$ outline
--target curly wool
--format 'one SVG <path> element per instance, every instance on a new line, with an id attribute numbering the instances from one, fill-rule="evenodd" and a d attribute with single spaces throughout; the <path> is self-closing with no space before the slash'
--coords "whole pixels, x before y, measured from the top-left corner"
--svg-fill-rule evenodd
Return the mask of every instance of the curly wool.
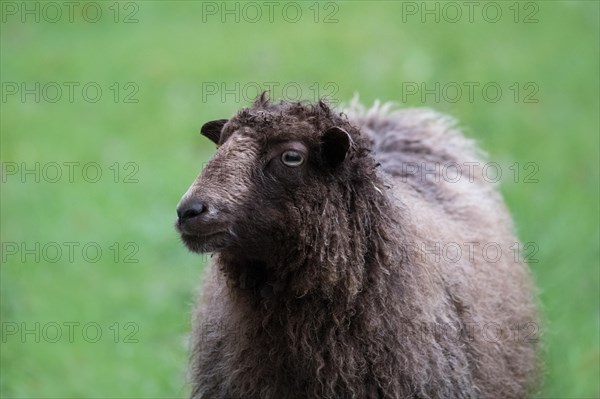
<path id="1" fill-rule="evenodd" d="M 332 126 L 342 127 L 353 140 L 345 161 L 332 173 L 318 170 L 309 176 L 302 193 L 282 202 L 277 210 L 281 223 L 273 226 L 269 241 L 240 241 L 237 247 L 214 253 L 194 319 L 190 376 L 193 398 L 523 398 L 535 391 L 538 374 L 537 340 L 516 332 L 537 323 L 532 284 L 527 267 L 512 255 L 510 246 L 516 243 L 511 220 L 495 187 L 481 178 L 483 162 L 475 146 L 454 127 L 454 121 L 428 110 L 412 109 L 391 111 L 385 106 L 365 110 L 355 102 L 341 115 L 324 104 L 272 103 L 261 96 L 252 107 L 244 109 L 228 121 L 222 133 L 221 141 L 246 128 L 263 147 L 276 136 L 299 130 L 306 147 L 318 152 L 321 132 Z M 505 255 L 493 263 L 477 251 L 456 261 L 423 254 L 423 249 L 451 243 L 497 243 Z M 246 203 L 237 217 L 237 236 L 257 236 L 260 212 L 271 212 Z M 426 174 L 439 164 L 477 162 L 457 183 Z M 266 183 L 259 181 L 253 189 L 256 196 Z"/>

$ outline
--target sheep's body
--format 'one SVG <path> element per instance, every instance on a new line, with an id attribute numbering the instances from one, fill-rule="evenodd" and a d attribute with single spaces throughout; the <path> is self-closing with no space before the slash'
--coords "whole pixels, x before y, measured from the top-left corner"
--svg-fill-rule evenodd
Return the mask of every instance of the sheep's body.
<path id="1" fill-rule="evenodd" d="M 453 128 L 453 121 L 427 110 L 404 110 L 387 112 L 384 106 L 365 111 L 356 105 L 347 111 L 348 121 L 323 106 L 275 105 L 259 100 L 252 108 L 237 115 L 224 127 L 230 138 L 252 121 L 254 132 L 269 118 L 288 118 L 297 124 L 308 119 L 316 134 L 330 125 L 343 125 L 353 140 L 347 159 L 330 180 L 306 177 L 306 190 L 278 205 L 265 205 L 264 218 L 270 220 L 271 206 L 284 207 L 285 225 L 272 227 L 279 238 L 266 255 L 258 249 L 260 240 L 244 246 L 241 238 L 232 246 L 216 251 L 204 282 L 203 295 L 195 315 L 191 375 L 194 398 L 523 398 L 533 390 L 537 373 L 536 339 L 538 334 L 528 269 L 514 253 L 516 242 L 511 220 L 494 186 L 483 179 L 483 164 L 472 143 Z M 256 224 L 246 215 L 233 236 L 241 237 Z M 456 164 L 463 170 L 457 181 Z"/>

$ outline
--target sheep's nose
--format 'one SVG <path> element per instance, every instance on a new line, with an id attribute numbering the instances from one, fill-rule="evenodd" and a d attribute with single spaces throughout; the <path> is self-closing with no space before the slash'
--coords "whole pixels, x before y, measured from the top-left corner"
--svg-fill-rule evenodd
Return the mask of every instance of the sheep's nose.
<path id="1" fill-rule="evenodd" d="M 207 211 L 207 207 L 202 201 L 196 200 L 191 201 L 187 201 L 181 204 L 177 208 L 177 216 L 180 221 L 184 221 L 199 216 Z"/>

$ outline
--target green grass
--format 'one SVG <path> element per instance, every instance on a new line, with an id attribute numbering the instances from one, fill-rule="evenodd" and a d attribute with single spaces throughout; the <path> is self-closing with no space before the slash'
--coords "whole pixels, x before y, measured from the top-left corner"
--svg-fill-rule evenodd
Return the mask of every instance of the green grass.
<path id="1" fill-rule="evenodd" d="M 356 91 L 367 104 L 378 98 L 429 106 L 457 116 L 465 128 L 503 167 L 503 193 L 514 216 L 521 241 L 538 243 L 537 262 L 531 265 L 539 287 L 544 319 L 546 379 L 540 398 L 591 398 L 600 396 L 599 301 L 599 3 L 594 1 L 538 2 L 537 24 L 513 23 L 509 2 L 500 2 L 504 16 L 496 23 L 487 23 L 476 10 L 474 22 L 425 22 L 403 13 L 402 2 L 340 2 L 336 23 L 315 23 L 311 3 L 302 3 L 303 18 L 297 23 L 286 23 L 277 7 L 272 24 L 265 13 L 260 23 L 223 23 L 211 16 L 203 23 L 202 2 L 138 2 L 137 24 L 114 23 L 110 3 L 101 3 L 103 17 L 95 24 L 81 18 L 81 5 L 76 9 L 74 22 L 25 22 L 4 12 L 1 28 L 1 79 L 5 96 L 8 82 L 60 82 L 98 82 L 104 93 L 97 103 L 84 102 L 78 89 L 72 104 L 65 93 L 56 104 L 11 95 L 1 102 L 1 161 L 27 165 L 68 162 L 97 163 L 103 172 L 100 182 L 87 183 L 76 167 L 72 184 L 66 175 L 56 183 L 34 181 L 34 176 L 5 175 L 1 187 L 1 236 L 4 258 L 1 267 L 1 313 L 2 327 L 0 396 L 8 398 L 58 398 L 185 397 L 186 334 L 189 330 L 189 314 L 204 260 L 185 251 L 172 227 L 176 204 L 214 149 L 197 134 L 204 121 L 228 116 L 248 102 L 229 93 L 225 99 L 203 92 L 203 82 L 223 83 L 231 90 L 237 82 L 252 95 L 255 84 L 280 83 L 273 96 L 282 97 L 281 86 L 298 83 L 305 99 L 315 99 L 315 89 L 346 102 Z M 450 82 L 496 82 L 503 90 L 502 98 L 494 103 L 485 100 L 478 89 L 472 102 L 464 96 L 456 102 L 407 94 L 405 82 L 425 83 L 429 87 Z M 64 252 L 56 263 L 10 254 L 7 245 L 25 243 L 30 247 L 56 242 Z M 121 100 L 130 89 L 123 85 L 134 81 L 138 103 L 113 102 L 110 86 L 118 81 Z M 84 259 L 80 248 L 92 241 L 104 250 L 96 264 Z M 526 162 L 538 164 L 537 183 L 523 183 Z M 35 342 L 35 333 L 9 335 L 7 328 L 34 328 L 40 322 L 41 342 Z M 527 82 L 535 82 L 537 103 L 523 103 Z M 518 161 L 522 171 L 516 184 L 508 167 Z M 78 242 L 72 263 L 64 242 Z M 61 325 L 63 335 L 53 344 L 54 333 L 51 322 Z M 518 81 L 521 99 L 515 102 L 510 88 Z M 80 323 L 70 341 L 66 322 Z M 137 247 L 136 263 L 126 263 L 124 257 Z M 321 4 L 319 21 L 334 9 Z M 134 171 L 137 182 L 123 183 L 127 173 Z M 114 183 L 114 162 L 119 162 L 118 183 Z M 111 247 L 116 241 L 121 249 L 117 260 Z M 95 327 L 100 327 L 103 336 L 94 343 Z M 121 4 L 119 19 L 132 11 Z M 124 169 L 127 162 L 134 162 L 140 170 Z M 81 328 L 92 323 L 84 337 Z M 45 258 L 54 257 L 49 246 Z"/>

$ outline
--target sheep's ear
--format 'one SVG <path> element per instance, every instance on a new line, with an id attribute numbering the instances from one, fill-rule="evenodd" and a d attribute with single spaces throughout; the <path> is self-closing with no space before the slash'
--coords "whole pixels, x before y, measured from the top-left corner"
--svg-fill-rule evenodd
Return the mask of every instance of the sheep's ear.
<path id="1" fill-rule="evenodd" d="M 220 120 L 216 120 L 205 123 L 201 128 L 201 134 L 208 138 L 216 144 L 218 145 L 222 129 L 225 124 L 229 120 L 225 119 Z"/>
<path id="2" fill-rule="evenodd" d="M 322 151 L 323 159 L 330 165 L 334 167 L 340 164 L 344 160 L 352 142 L 350 135 L 343 129 L 338 127 L 331 127 L 323 133 L 322 142 Z"/>

